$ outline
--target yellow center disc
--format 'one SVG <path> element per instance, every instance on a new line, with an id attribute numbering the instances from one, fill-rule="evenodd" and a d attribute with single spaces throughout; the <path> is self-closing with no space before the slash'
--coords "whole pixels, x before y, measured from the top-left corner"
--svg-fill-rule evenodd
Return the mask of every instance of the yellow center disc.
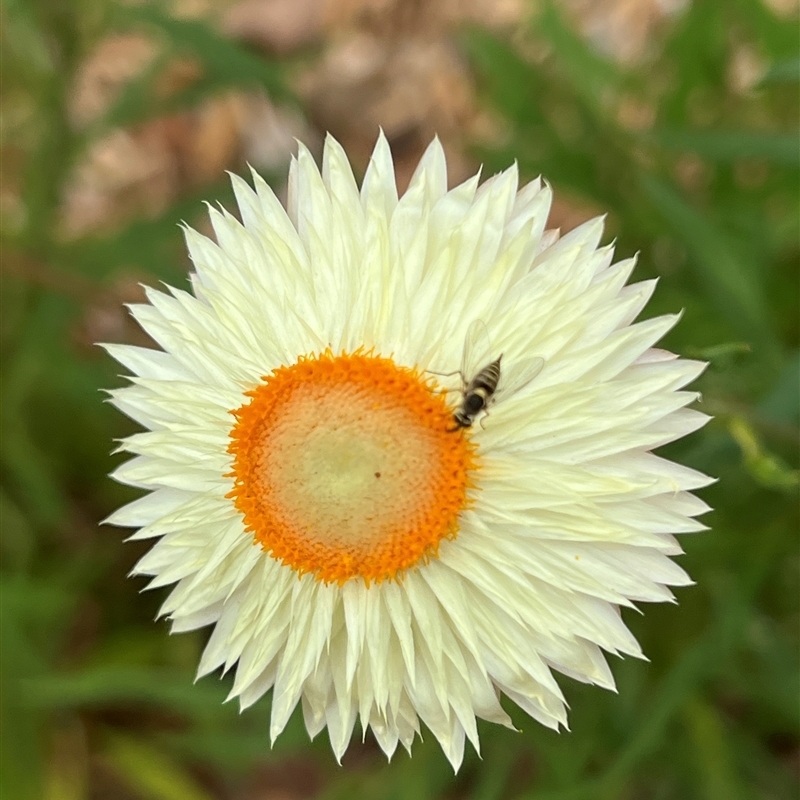
<path id="1" fill-rule="evenodd" d="M 452 410 L 415 371 L 397 366 L 392 360 L 358 352 L 335 357 L 330 351 L 276 370 L 248 394 L 250 402 L 236 410 L 229 451 L 234 456 L 234 488 L 229 494 L 244 517 L 245 525 L 265 550 L 300 573 L 311 572 L 322 581 L 342 583 L 358 575 L 368 582 L 395 578 L 399 573 L 436 554 L 440 540 L 457 535 L 459 514 L 466 506 L 471 471 L 476 467 L 474 448 L 462 431 L 454 431 Z"/>

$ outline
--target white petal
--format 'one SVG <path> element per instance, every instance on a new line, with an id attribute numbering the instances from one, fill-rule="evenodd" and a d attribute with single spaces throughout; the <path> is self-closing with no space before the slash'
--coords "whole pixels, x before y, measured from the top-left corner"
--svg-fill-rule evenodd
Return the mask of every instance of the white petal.
<path id="1" fill-rule="evenodd" d="M 364 177 L 361 193 L 361 199 L 365 214 L 369 214 L 373 210 L 377 213 L 381 214 L 388 220 L 391 216 L 397 204 L 397 191 L 394 173 L 394 168 L 388 141 L 381 130 Z"/>

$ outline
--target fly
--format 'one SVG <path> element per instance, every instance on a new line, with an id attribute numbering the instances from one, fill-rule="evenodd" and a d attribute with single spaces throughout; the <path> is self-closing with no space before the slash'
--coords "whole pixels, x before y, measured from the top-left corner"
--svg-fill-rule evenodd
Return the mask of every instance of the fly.
<path id="1" fill-rule="evenodd" d="M 462 384 L 462 401 L 453 414 L 454 424 L 452 431 L 471 427 L 482 412 L 484 417 L 488 415 L 488 407 L 502 397 L 509 397 L 523 388 L 538 375 L 545 363 L 543 358 L 537 357 L 528 358 L 516 363 L 508 379 L 501 369 L 502 353 L 496 358 L 487 362 L 491 350 L 488 333 L 485 324 L 479 319 L 470 324 L 465 338 L 461 369 L 454 373 L 460 376 Z M 480 422 L 483 428 L 483 416 Z"/>

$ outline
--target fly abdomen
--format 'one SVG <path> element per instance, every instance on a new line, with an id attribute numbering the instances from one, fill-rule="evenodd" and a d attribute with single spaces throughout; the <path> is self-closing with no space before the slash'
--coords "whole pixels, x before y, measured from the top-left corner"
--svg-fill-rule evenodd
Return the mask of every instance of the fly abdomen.
<path id="1" fill-rule="evenodd" d="M 493 395 L 497 388 L 501 374 L 500 365 L 502 355 L 494 361 L 482 369 L 471 381 L 467 391 L 472 390 L 483 389 L 487 395 L 487 399 Z"/>

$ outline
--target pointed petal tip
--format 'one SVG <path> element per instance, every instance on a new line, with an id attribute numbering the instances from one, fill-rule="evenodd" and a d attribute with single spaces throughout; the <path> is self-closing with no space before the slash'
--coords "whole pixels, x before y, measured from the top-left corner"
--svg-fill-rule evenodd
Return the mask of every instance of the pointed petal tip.
<path id="1" fill-rule="evenodd" d="M 118 527 L 128 527 L 130 526 L 120 525 L 114 520 L 119 518 L 118 516 L 120 509 L 118 509 L 113 512 L 98 522 L 98 526 L 104 525 L 108 525 Z"/>
<path id="2" fill-rule="evenodd" d="M 233 686 L 225 698 L 222 702 L 223 705 L 228 703 L 233 700 L 239 695 L 239 691 Z M 241 714 L 244 710 L 240 701 L 239 713 Z"/>

